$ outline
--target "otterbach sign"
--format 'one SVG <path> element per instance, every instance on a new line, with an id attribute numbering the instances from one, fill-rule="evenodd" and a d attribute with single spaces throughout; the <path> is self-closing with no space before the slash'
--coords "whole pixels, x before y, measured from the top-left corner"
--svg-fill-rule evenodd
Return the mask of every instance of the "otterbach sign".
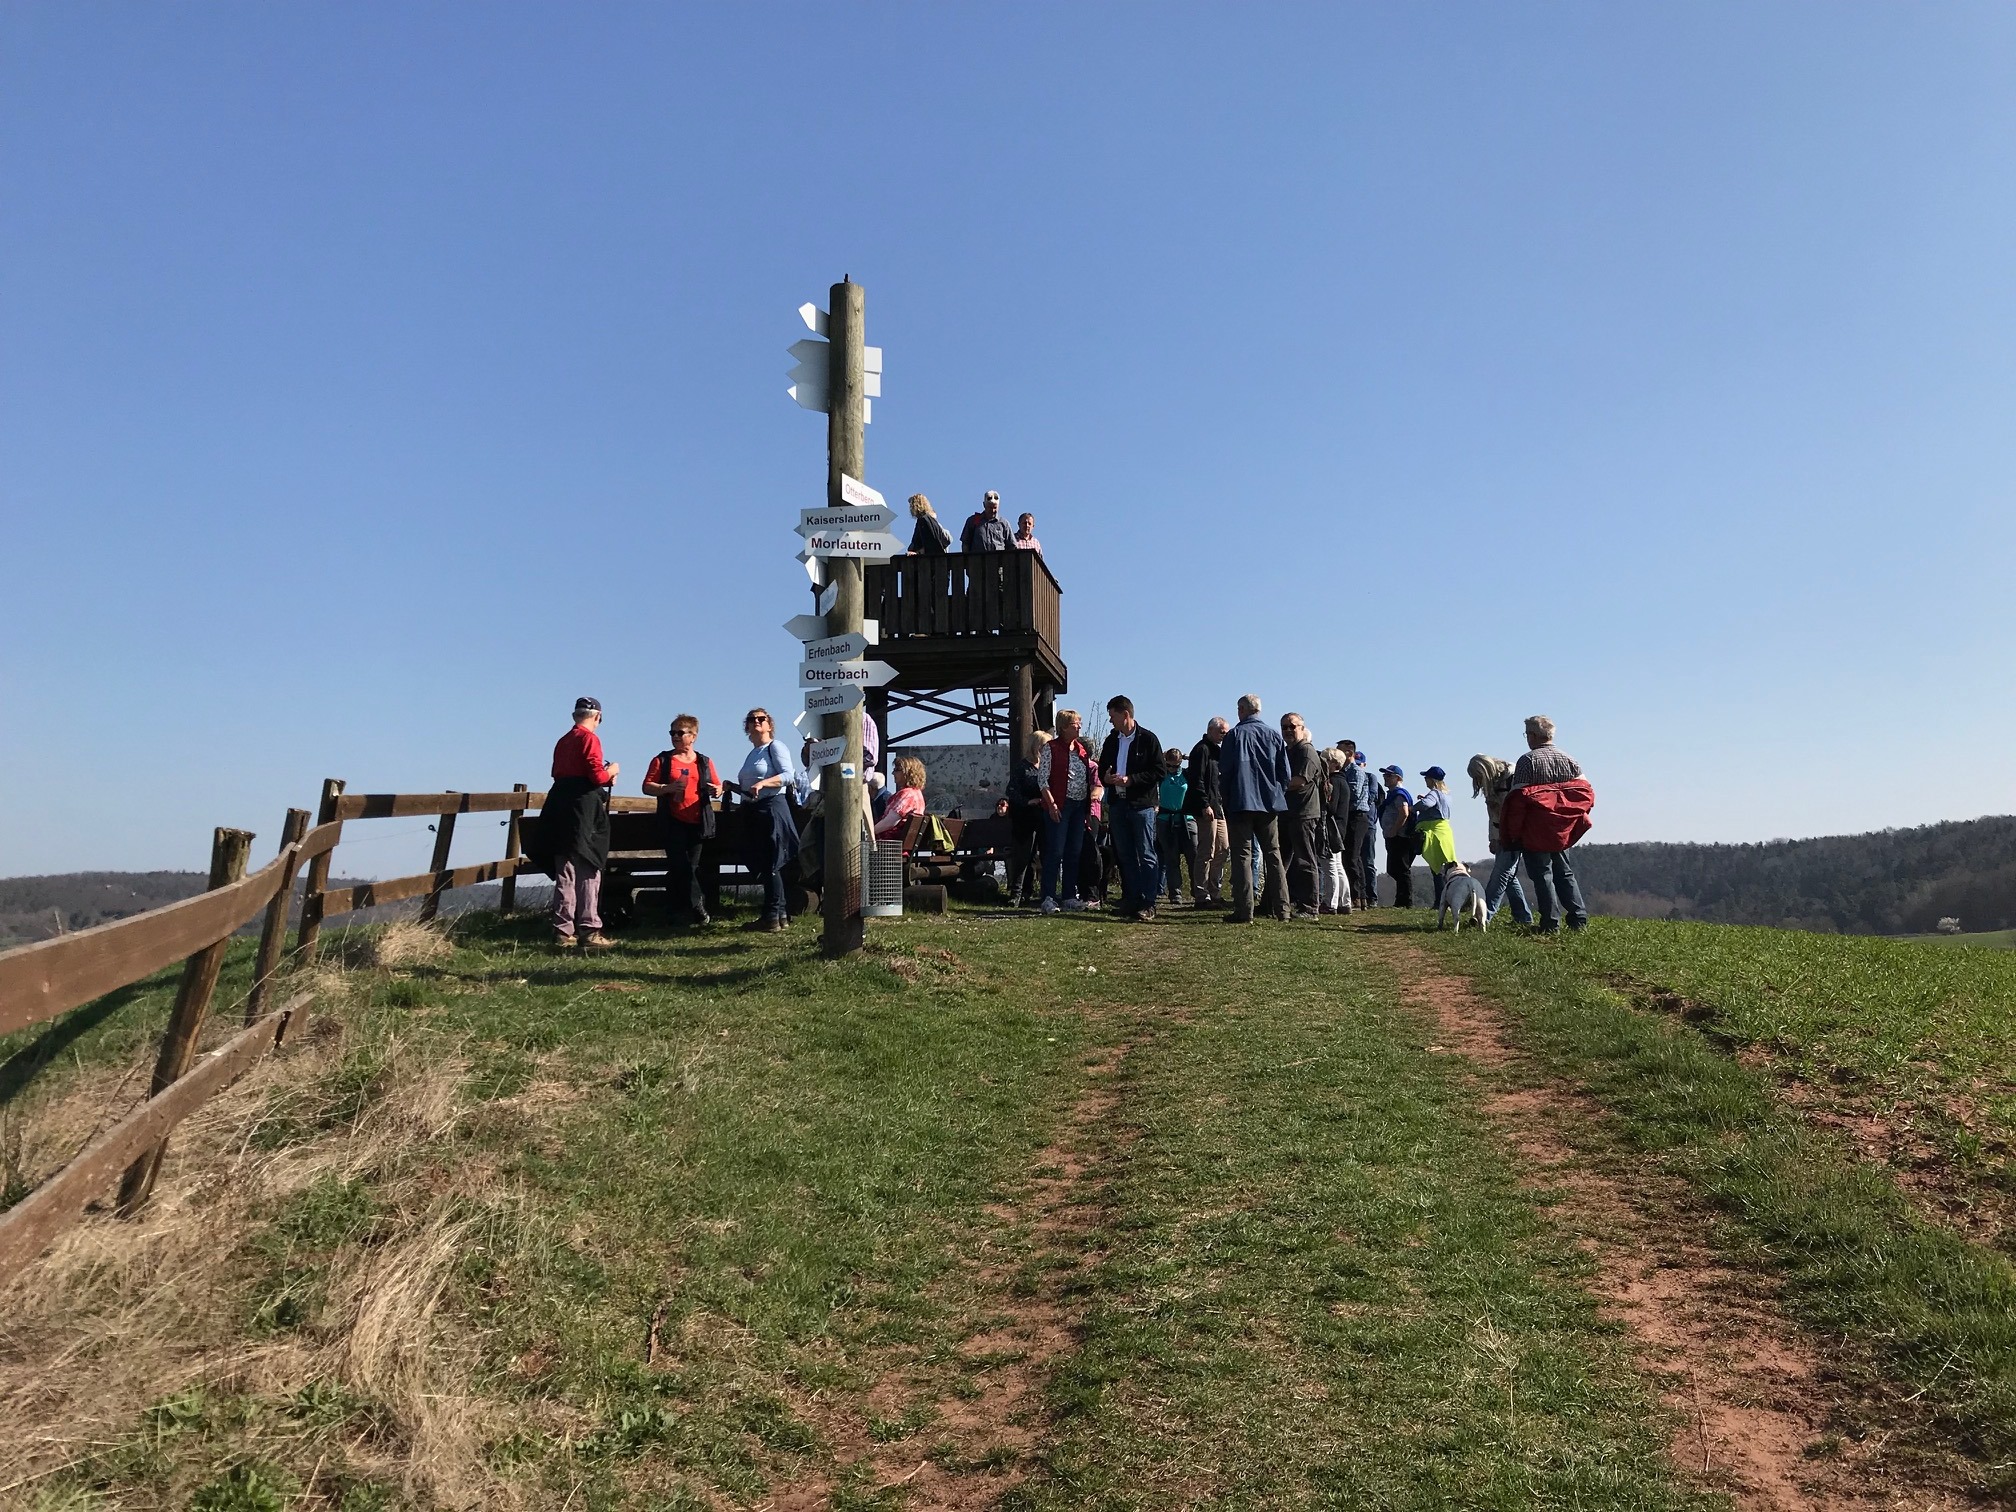
<path id="1" fill-rule="evenodd" d="M 863 687 L 880 687 L 896 677 L 896 669 L 883 661 L 852 661 L 833 663 L 817 663 L 809 661 L 801 664 L 800 673 L 801 687 L 821 687 L 839 685 L 853 685 Z"/>

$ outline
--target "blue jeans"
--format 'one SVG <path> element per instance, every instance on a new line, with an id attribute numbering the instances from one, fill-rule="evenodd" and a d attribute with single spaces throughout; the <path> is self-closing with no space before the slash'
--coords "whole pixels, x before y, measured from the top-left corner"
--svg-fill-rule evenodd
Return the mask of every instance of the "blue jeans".
<path id="1" fill-rule="evenodd" d="M 1060 814 L 1056 819 L 1044 814 L 1045 841 L 1042 868 L 1042 898 L 1059 899 L 1059 884 L 1061 872 L 1064 899 L 1076 899 L 1082 846 L 1085 839 L 1089 799 L 1067 800 L 1060 805 Z"/>
<path id="2" fill-rule="evenodd" d="M 1381 831 L 1375 814 L 1365 810 L 1368 821 L 1362 845 L 1361 862 L 1366 883 L 1365 907 L 1377 906 L 1378 901 L 1378 880 L 1380 873 L 1378 864 L 1377 849 Z"/>
<path id="3" fill-rule="evenodd" d="M 1123 800 L 1108 806 L 1108 823 L 1122 880 L 1122 912 L 1135 912 L 1153 907 L 1156 901 L 1159 866 L 1155 837 L 1156 809 L 1137 808 Z"/>
<path id="4" fill-rule="evenodd" d="M 1569 927 L 1579 929 L 1587 924 L 1587 910 L 1567 852 L 1536 852 L 1524 852 L 1527 871 L 1534 886 L 1542 930 L 1558 929 L 1564 906 Z"/>
<path id="5" fill-rule="evenodd" d="M 1521 924 L 1532 924 L 1533 915 L 1518 876 L 1518 866 L 1521 852 L 1505 844 L 1496 855 L 1492 871 L 1485 887 L 1485 908 L 1487 920 L 1495 917 L 1501 904 L 1509 898 L 1514 919 Z"/>

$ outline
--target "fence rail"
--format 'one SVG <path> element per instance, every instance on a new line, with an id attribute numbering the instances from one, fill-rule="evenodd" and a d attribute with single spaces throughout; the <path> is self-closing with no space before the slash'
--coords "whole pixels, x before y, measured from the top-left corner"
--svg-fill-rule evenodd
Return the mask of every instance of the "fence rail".
<path id="1" fill-rule="evenodd" d="M 150 1196 L 169 1131 L 284 1040 L 306 1011 L 306 994 L 267 1014 L 262 1005 L 282 974 L 287 915 L 298 873 L 307 868 L 294 956 L 299 963 L 313 960 L 323 920 L 383 903 L 424 896 L 422 917 L 432 917 L 443 893 L 501 880 L 505 911 L 515 905 L 515 880 L 527 865 L 521 852 L 524 814 L 542 807 L 545 795 L 522 786 L 508 793 L 346 794 L 342 781 L 326 781 L 314 828 L 305 810 L 289 810 L 277 856 L 249 876 L 243 870 L 253 835 L 220 828 L 214 838 L 209 890 L 198 896 L 111 923 L 0 953 L 0 1035 L 44 1023 L 182 961 L 185 969 L 159 1053 L 150 1098 L 0 1216 L 0 1286 L 26 1266 L 123 1170 L 118 1212 L 130 1217 Z M 438 816 L 434 859 L 427 873 L 332 889 L 326 883 L 346 823 L 375 818 Z M 216 1051 L 198 1058 L 196 1050 L 230 936 L 265 915 L 243 1029 Z M 455 816 L 466 813 L 508 813 L 506 857 L 455 869 L 447 866 Z M 656 807 L 647 800 L 616 800 L 614 807 Z"/>
<path id="2" fill-rule="evenodd" d="M 290 891 L 294 871 L 302 861 L 329 852 L 337 843 L 339 828 L 325 825 L 309 832 L 297 846 L 284 849 L 268 866 L 230 885 L 135 916 L 0 953 L 0 1034 L 38 1024 L 142 979 L 227 937 L 260 914 L 285 885 Z"/>

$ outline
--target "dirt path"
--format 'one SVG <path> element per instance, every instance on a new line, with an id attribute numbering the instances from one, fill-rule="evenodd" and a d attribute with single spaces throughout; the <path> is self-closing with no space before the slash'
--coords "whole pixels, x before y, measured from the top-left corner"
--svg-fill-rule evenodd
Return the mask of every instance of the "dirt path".
<path id="1" fill-rule="evenodd" d="M 1087 1084 L 1071 1107 L 1055 1140 L 1033 1157 L 1028 1181 L 1014 1201 L 989 1209 L 1009 1252 L 980 1262 L 966 1280 L 987 1300 L 980 1325 L 960 1343 L 953 1386 L 928 1366 L 893 1368 L 870 1390 L 858 1410 L 810 1410 L 832 1446 L 835 1466 L 853 1489 L 868 1495 L 900 1488 L 905 1512 L 969 1512 L 991 1506 L 1030 1473 L 1045 1429 L 1042 1392 L 1050 1365 L 1077 1347 L 1083 1275 L 1102 1258 L 1097 1244 L 1106 1184 L 1102 1161 L 1127 1134 L 1113 1123 L 1120 1101 L 1118 1075 L 1129 1047 L 1111 1046 L 1086 1067 Z M 830 1474 L 776 1491 L 762 1506 L 770 1512 L 818 1512 L 830 1506 L 839 1484 Z M 919 1426 L 895 1439 L 874 1426 L 909 1421 Z"/>
<path id="2" fill-rule="evenodd" d="M 1403 941 L 1388 941 L 1408 999 L 1437 1024 L 1440 1049 L 1473 1063 L 1483 1110 L 1518 1157 L 1529 1184 L 1559 1195 L 1550 1211 L 1591 1257 L 1597 1270 L 1591 1284 L 1607 1314 L 1628 1328 L 1640 1365 L 1681 1422 L 1669 1451 L 1683 1474 L 1757 1512 L 1884 1508 L 1936 1512 L 1979 1505 L 1965 1494 L 1936 1484 L 1921 1458 L 1894 1452 L 1895 1410 L 1858 1393 L 1777 1306 L 1768 1277 L 1734 1268 L 1702 1240 L 1708 1218 L 1684 1183 L 1632 1164 L 1599 1160 L 1576 1148 L 1573 1131 L 1597 1127 L 1605 1115 L 1580 1091 L 1550 1081 L 1509 1042 L 1503 1010 L 1433 964 L 1425 952 Z"/>

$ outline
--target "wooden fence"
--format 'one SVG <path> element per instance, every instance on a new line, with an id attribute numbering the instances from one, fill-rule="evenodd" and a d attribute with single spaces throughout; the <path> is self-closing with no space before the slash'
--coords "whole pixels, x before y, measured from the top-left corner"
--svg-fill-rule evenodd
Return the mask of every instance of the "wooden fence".
<path id="1" fill-rule="evenodd" d="M 176 1001 L 158 1053 L 148 1099 L 0 1217 L 0 1286 L 30 1263 L 121 1173 L 117 1211 L 128 1217 L 144 1206 L 156 1180 L 170 1130 L 297 1030 L 308 1001 L 306 993 L 269 1012 L 267 1004 L 285 969 L 314 961 L 325 920 L 379 904 L 420 897 L 422 919 L 435 917 L 443 893 L 459 888 L 500 880 L 505 910 L 515 906 L 515 879 L 523 865 L 523 815 L 545 797 L 520 784 L 509 793 L 347 794 L 342 781 L 326 781 L 313 826 L 306 810 L 288 810 L 276 858 L 254 873 L 245 873 L 253 834 L 232 828 L 215 831 L 208 890 L 196 897 L 118 921 L 0 953 L 0 1035 L 44 1023 L 182 961 Z M 387 881 L 330 889 L 331 860 L 347 823 L 371 818 L 435 816 L 436 840 L 428 872 Z M 243 1029 L 191 1069 L 230 939 L 238 930 L 263 917 Z M 456 816 L 467 813 L 505 813 L 507 817 L 506 855 L 498 861 L 448 868 Z M 290 900 L 306 867 L 296 946 L 289 959 L 285 946 Z"/>

